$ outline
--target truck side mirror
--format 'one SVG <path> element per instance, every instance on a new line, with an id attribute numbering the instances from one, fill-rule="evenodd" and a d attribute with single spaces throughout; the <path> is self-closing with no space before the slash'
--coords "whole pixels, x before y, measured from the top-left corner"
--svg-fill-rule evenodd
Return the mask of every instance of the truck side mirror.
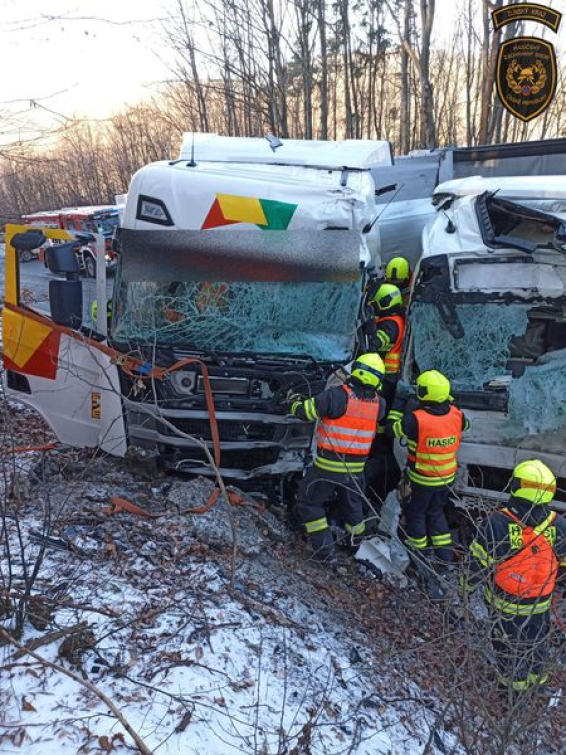
<path id="1" fill-rule="evenodd" d="M 82 284 L 80 280 L 53 280 L 49 281 L 49 297 L 51 313 L 52 318 L 55 323 L 75 329 L 79 329 L 82 324 L 82 315 L 83 305 Z"/>
<path id="2" fill-rule="evenodd" d="M 69 276 L 76 276 L 78 280 L 80 269 L 79 264 L 75 248 L 77 244 L 76 240 L 65 243 L 56 245 L 48 249 L 46 254 L 47 264 L 50 271 L 55 274 L 63 274 Z"/>
<path id="3" fill-rule="evenodd" d="M 23 233 L 19 233 L 14 235 L 11 240 L 12 246 L 18 251 L 31 251 L 38 248 L 44 244 L 46 240 L 45 236 L 41 231 L 35 230 L 30 230 Z"/>
<path id="4" fill-rule="evenodd" d="M 49 299 L 52 319 L 55 323 L 76 329 L 80 328 L 82 324 L 83 296 L 82 291 L 82 283 L 79 278 L 80 268 L 76 252 L 77 242 L 73 241 L 51 247 L 47 251 L 47 264 L 50 271 L 55 274 L 66 276 L 66 280 L 50 280 L 49 285 Z"/>

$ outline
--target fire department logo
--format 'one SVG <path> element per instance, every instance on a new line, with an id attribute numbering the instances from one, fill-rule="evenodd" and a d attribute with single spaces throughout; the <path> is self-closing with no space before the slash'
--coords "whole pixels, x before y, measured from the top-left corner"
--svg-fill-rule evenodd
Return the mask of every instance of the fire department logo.
<path id="1" fill-rule="evenodd" d="M 525 122 L 534 119 L 547 109 L 555 94 L 557 83 L 557 66 L 555 49 L 552 44 L 542 39 L 531 37 L 520 37 L 502 42 L 498 52 L 496 75 L 497 91 L 503 105 L 511 114 Z"/>

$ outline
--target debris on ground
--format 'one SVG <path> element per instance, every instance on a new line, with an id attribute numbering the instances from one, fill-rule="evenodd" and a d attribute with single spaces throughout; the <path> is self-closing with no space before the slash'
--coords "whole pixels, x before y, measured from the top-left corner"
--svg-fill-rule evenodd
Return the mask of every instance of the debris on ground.
<path id="1" fill-rule="evenodd" d="M 0 671 L 7 681 L 0 692 L 0 750 L 11 745 L 26 755 L 38 755 L 55 748 L 61 753 L 124 751 L 133 746 L 132 738 L 103 703 L 104 696 L 114 703 L 150 752 L 219 755 L 247 752 L 299 755 L 460 753 L 457 710 L 445 708 L 446 681 L 440 672 L 447 664 L 447 643 L 442 610 L 420 601 L 414 582 L 382 579 L 341 550 L 337 566 L 329 569 L 310 560 L 307 543 L 287 527 L 284 507 L 266 504 L 261 496 L 229 486 L 225 496 L 211 479 L 142 475 L 127 461 L 75 449 L 59 449 L 48 453 L 29 452 L 12 461 L 8 471 L 21 479 L 25 497 L 6 489 L 8 503 L 17 514 L 19 531 L 10 529 L 12 579 L 0 605 L 3 628 L 11 627 L 24 590 L 22 559 L 29 565 L 42 558 L 18 644 L 21 649 L 2 638 Z M 30 416 L 30 431 L 38 444 L 52 440 L 33 414 L 16 407 L 18 435 Z M 387 557 L 405 580 L 404 566 L 389 549 Z M 379 553 L 386 538 L 375 538 L 366 545 Z M 135 508 L 112 505 L 110 500 L 130 502 Z M 7 575 L 5 551 L 1 571 Z M 73 679 L 58 669 L 73 671 Z"/>

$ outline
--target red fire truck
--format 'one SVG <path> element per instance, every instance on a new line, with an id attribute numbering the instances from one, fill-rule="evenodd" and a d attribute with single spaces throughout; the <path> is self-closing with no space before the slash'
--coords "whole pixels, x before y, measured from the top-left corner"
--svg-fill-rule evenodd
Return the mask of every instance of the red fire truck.
<path id="1" fill-rule="evenodd" d="M 119 223 L 119 208 L 115 205 L 100 205 L 83 207 L 70 207 L 52 211 L 44 211 L 22 216 L 22 224 L 37 227 L 57 228 L 70 231 L 77 237 L 77 253 L 82 268 L 87 277 L 94 278 L 96 274 L 95 233 L 100 233 L 104 235 L 106 244 L 106 250 L 105 254 L 107 271 L 113 270 L 117 263 L 116 253 L 112 250 L 112 240 L 114 232 Z M 45 262 L 43 249 L 38 251 L 40 260 Z M 32 253 L 28 252 L 29 258 L 20 261 L 28 261 L 33 257 Z"/>

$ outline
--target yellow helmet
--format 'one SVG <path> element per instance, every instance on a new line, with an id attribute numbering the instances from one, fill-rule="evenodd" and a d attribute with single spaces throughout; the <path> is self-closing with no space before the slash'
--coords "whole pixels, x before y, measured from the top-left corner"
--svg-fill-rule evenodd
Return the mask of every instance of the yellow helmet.
<path id="1" fill-rule="evenodd" d="M 391 284 L 385 283 L 380 286 L 374 296 L 373 301 L 377 308 L 381 312 L 385 312 L 399 305 L 403 305 L 403 297 L 398 287 Z"/>
<path id="2" fill-rule="evenodd" d="M 450 393 L 451 388 L 449 380 L 441 373 L 436 370 L 429 370 L 420 374 L 417 378 L 417 395 L 419 399 L 424 402 L 430 402 L 441 403 L 448 400 L 452 400 Z"/>
<path id="3" fill-rule="evenodd" d="M 403 257 L 393 257 L 387 264 L 385 274 L 387 281 L 395 282 L 406 282 L 410 277 L 410 269 L 409 262 Z"/>
<path id="4" fill-rule="evenodd" d="M 359 356 L 353 363 L 352 368 L 351 375 L 359 380 L 364 384 L 372 387 L 378 389 L 381 385 L 385 370 L 384 363 L 381 357 L 376 353 L 366 353 Z"/>
<path id="5" fill-rule="evenodd" d="M 552 471 L 542 461 L 534 459 L 522 462 L 513 469 L 513 476 L 511 486 L 511 492 L 514 497 L 522 498 L 534 504 L 545 504 L 551 502 L 556 491 L 556 479 Z"/>

